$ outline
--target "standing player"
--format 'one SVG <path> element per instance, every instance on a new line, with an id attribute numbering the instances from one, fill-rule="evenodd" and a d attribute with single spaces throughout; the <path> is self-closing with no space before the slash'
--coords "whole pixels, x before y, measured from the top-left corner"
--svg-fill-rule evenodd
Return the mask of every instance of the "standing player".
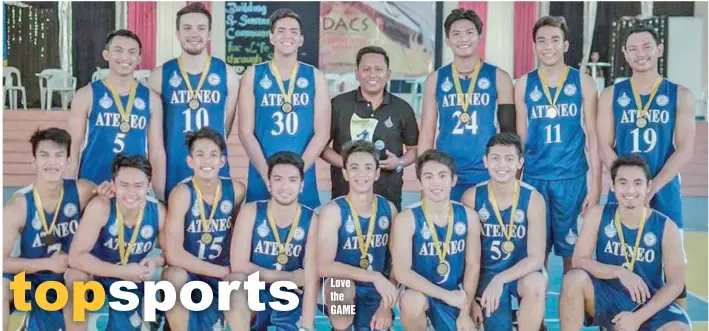
<path id="1" fill-rule="evenodd" d="M 260 280 L 266 283 L 266 288 L 260 292 L 259 302 L 267 304 L 265 310 L 258 312 L 250 312 L 246 291 L 241 290 L 231 296 L 231 311 L 226 314 L 231 330 L 265 330 L 271 326 L 280 331 L 297 330 L 315 331 L 314 320 L 318 289 L 317 276 L 317 215 L 309 208 L 298 202 L 298 197 L 303 187 L 304 163 L 294 152 L 278 152 L 269 158 L 268 169 L 270 199 L 245 204 L 239 214 L 237 219 L 231 246 L 231 270 L 235 273 L 228 277 L 232 280 L 244 281 L 248 275 L 258 272 Z M 300 305 L 294 310 L 286 312 L 273 310 L 267 303 L 274 301 L 274 297 L 270 294 L 270 284 L 278 281 L 292 281 L 305 292 L 298 291 Z"/>
<path id="2" fill-rule="evenodd" d="M 192 176 L 193 171 L 187 164 L 188 151 L 184 148 L 185 136 L 188 132 L 194 132 L 206 126 L 214 129 L 227 140 L 231 130 L 235 116 L 238 90 L 238 78 L 235 71 L 228 67 L 224 61 L 209 56 L 207 46 L 211 39 L 212 15 L 200 2 L 194 2 L 178 11 L 176 17 L 176 35 L 182 47 L 182 54 L 177 58 L 168 61 L 154 70 L 149 79 L 149 87 L 160 96 L 165 112 L 164 131 L 167 162 L 166 197 L 183 180 Z M 228 159 L 226 164 L 219 172 L 220 176 L 230 177 Z M 227 150 L 223 152 L 227 158 Z"/>
<path id="3" fill-rule="evenodd" d="M 434 330 L 441 331 L 466 330 L 472 331 L 475 327 L 470 317 L 471 305 L 478 283 L 480 260 L 480 225 L 477 213 L 461 204 L 450 200 L 451 189 L 456 183 L 455 164 L 452 158 L 446 154 L 437 150 L 428 150 L 417 159 L 417 177 L 421 183 L 423 194 L 421 203 L 406 209 L 399 214 L 393 224 L 392 256 L 397 256 L 393 261 L 393 270 L 396 280 L 406 287 L 399 300 L 402 324 L 406 330 L 422 331 L 427 328 L 426 315 Z"/>
<path id="4" fill-rule="evenodd" d="M 69 252 L 69 265 L 85 280 L 92 276 L 103 285 L 107 293 L 107 301 L 115 301 L 108 290 L 115 281 L 125 280 L 137 283 L 138 288 L 130 291 L 138 296 L 140 301 L 137 309 L 133 311 L 118 311 L 110 309 L 107 330 L 141 330 L 143 325 L 142 316 L 143 281 L 151 280 L 156 269 L 163 266 L 165 259 L 161 256 L 147 257 L 158 244 L 158 238 L 163 235 L 163 226 L 166 212 L 164 206 L 148 194 L 152 170 L 147 158 L 138 155 L 126 156 L 119 154 L 114 161 L 112 167 L 114 198 L 99 196 L 90 201 L 82 218 L 74 241 Z M 78 330 L 86 330 L 85 325 Z"/>
<path id="5" fill-rule="evenodd" d="M 149 156 L 155 169 L 153 185 L 157 197 L 163 199 L 165 177 L 164 173 L 165 161 L 162 126 L 163 109 L 158 96 L 134 78 L 134 72 L 141 59 L 142 45 L 138 36 L 128 30 L 117 30 L 108 35 L 103 57 L 109 64 L 109 73 L 107 78 L 93 82 L 77 91 L 72 103 L 68 126 L 73 140 L 70 153 L 80 156 L 76 166 L 68 167 L 67 176 L 76 177 L 78 165 L 78 178 L 85 178 L 98 185 L 111 179 L 111 163 L 116 154 Z"/>
<path id="6" fill-rule="evenodd" d="M 234 216 L 244 197 L 245 189 L 242 183 L 229 178 L 219 177 L 218 171 L 226 162 L 223 152 L 227 146 L 218 132 L 208 127 L 204 127 L 197 132 L 188 134 L 186 143 L 189 154 L 187 163 L 194 171 L 193 178 L 178 185 L 170 196 L 167 223 L 165 254 L 169 266 L 162 274 L 162 279 L 171 282 L 178 292 L 189 281 L 204 281 L 212 287 L 214 299 L 211 306 L 205 310 L 197 312 L 188 312 L 179 302 L 166 313 L 172 330 L 207 330 L 213 327 L 223 327 L 226 322 L 222 312 L 218 310 L 218 282 L 224 279 L 229 273 L 229 252 Z M 195 302 L 200 302 L 200 298 L 194 298 Z"/>
<path id="7" fill-rule="evenodd" d="M 681 234 L 676 224 L 669 217 L 654 209 L 645 206 L 644 202 L 652 187 L 648 164 L 638 155 L 627 155 L 616 159 L 611 166 L 612 188 L 619 202 L 590 208 L 586 214 L 573 259 L 575 268 L 564 276 L 560 300 L 561 330 L 580 330 L 585 317 L 592 317 L 592 325 L 617 330 L 690 330 L 690 323 L 687 314 L 673 301 L 682 292 L 685 276 L 684 252 L 681 245 Z"/>
<path id="8" fill-rule="evenodd" d="M 625 44 L 624 53 L 628 64 L 632 70 L 632 78 L 605 89 L 600 97 L 598 120 L 600 150 L 603 162 L 609 168 L 614 160 L 620 156 L 631 154 L 637 154 L 644 158 L 649 166 L 652 185 L 645 199 L 645 204 L 666 215 L 676 223 L 681 233 L 683 228 L 682 205 L 679 171 L 691 160 L 694 148 L 695 131 L 694 108 L 694 98 L 690 90 L 661 77 L 657 68 L 658 58 L 663 55 L 664 45 L 659 43 L 656 31 L 650 27 L 636 26 L 629 34 Z M 611 204 L 616 201 L 614 194 L 610 193 L 608 200 Z M 686 299 L 686 287 L 680 296 L 681 299 Z M 685 306 L 686 300 L 679 300 Z"/>
<path id="9" fill-rule="evenodd" d="M 491 177 L 490 181 L 481 183 L 467 191 L 463 196 L 462 201 L 465 205 L 475 208 L 482 223 L 482 263 L 477 295 L 480 299 L 480 304 L 473 302 L 474 319 L 478 324 L 482 319 L 485 330 L 513 330 L 513 317 L 510 297 L 515 296 L 520 302 L 519 315 L 519 330 L 539 330 L 544 317 L 545 307 L 545 295 L 548 281 L 543 270 L 545 251 L 546 222 L 544 201 L 542 196 L 531 186 L 515 178 L 517 171 L 521 169 L 524 162 L 520 138 L 511 133 L 502 133 L 495 136 L 488 142 L 484 161 Z"/>
<path id="10" fill-rule="evenodd" d="M 274 48 L 274 60 L 249 67 L 244 73 L 239 100 L 239 137 L 250 160 L 246 198 L 246 202 L 268 199 L 269 195 L 266 184 L 268 167 L 266 160 L 279 151 L 292 151 L 302 157 L 305 165 L 304 191 L 298 201 L 313 209 L 320 206 L 316 177 L 315 163 L 329 140 L 330 132 L 331 107 L 325 77 L 318 69 L 297 60 L 298 50 L 303 44 L 302 24 L 298 15 L 289 9 L 279 9 L 270 16 L 270 41 Z"/>
<path id="11" fill-rule="evenodd" d="M 379 156 L 372 143 L 360 140 L 348 143 L 343 147 L 342 158 L 344 166 L 343 175 L 349 186 L 349 193 L 324 206 L 320 213 L 321 225 L 319 243 L 319 276 L 326 279 L 325 289 L 323 295 L 328 307 L 332 306 L 330 283 L 327 279 L 331 278 L 352 280 L 354 285 L 345 289 L 339 288 L 335 292 L 345 294 L 345 302 L 356 305 L 356 315 L 330 315 L 330 320 L 335 330 L 349 330 L 353 324 L 356 330 L 379 330 L 388 329 L 392 322 L 392 308 L 396 301 L 396 287 L 385 274 L 385 270 L 391 263 L 388 250 L 390 224 L 397 214 L 395 205 L 381 196 L 374 194 L 374 184 L 379 176 Z"/>
<path id="12" fill-rule="evenodd" d="M 515 88 L 515 97 L 517 113 L 517 129 L 523 144 L 525 164 L 523 171 L 524 181 L 535 188 L 544 198 L 546 205 L 547 253 L 553 247 L 555 254 L 564 258 L 564 273 L 571 268 L 570 260 L 578 234 L 577 220 L 588 206 L 598 203 L 601 187 L 601 164 L 596 136 L 596 106 L 597 92 L 592 78 L 565 64 L 564 55 L 568 49 L 567 26 L 564 20 L 547 16 L 540 19 L 534 24 L 533 35 L 536 55 L 540 60 L 539 68 L 528 73 L 518 79 Z M 587 156 L 591 163 L 590 190 L 587 189 L 587 175 L 589 168 Z"/>
<path id="13" fill-rule="evenodd" d="M 492 65 L 483 62 L 477 51 L 481 38 L 483 25 L 479 16 L 471 10 L 455 9 L 445 20 L 446 42 L 455 56 L 452 63 L 439 69 L 427 77 L 424 90 L 421 129 L 418 144 L 419 155 L 429 149 L 437 149 L 447 153 L 454 159 L 458 170 L 458 181 L 451 193 L 451 200 L 459 201 L 466 189 L 490 178 L 483 164 L 484 146 L 492 136 L 498 132 L 498 124 L 501 132 L 514 132 L 515 121 L 512 81 L 506 72 Z"/>
<path id="14" fill-rule="evenodd" d="M 70 294 L 73 288 L 71 279 L 65 279 L 64 274 L 68 267 L 67 254 L 78 225 L 78 221 L 88 202 L 93 197 L 94 184 L 86 180 L 62 179 L 62 175 L 70 161 L 71 136 L 65 130 L 54 128 L 34 132 L 30 140 L 33 158 L 32 165 L 37 171 L 35 183 L 19 190 L 12 196 L 3 210 L 3 329 L 7 330 L 9 320 L 10 306 L 13 296 L 10 290 L 10 282 L 18 273 L 25 273 L 24 279 L 31 283 L 30 293 L 26 297 L 26 302 L 31 302 L 31 311 L 27 313 L 21 327 L 26 330 L 55 330 L 65 328 L 64 318 L 61 311 L 52 312 L 43 310 L 38 307 L 33 296 L 36 289 L 42 282 L 55 281 L 66 283 Z M 20 240 L 20 254 L 16 257 L 11 256 L 18 236 Z M 47 300 L 56 302 L 56 292 L 50 291 Z M 67 314 L 65 309 L 64 314 L 69 321 L 72 313 Z"/>

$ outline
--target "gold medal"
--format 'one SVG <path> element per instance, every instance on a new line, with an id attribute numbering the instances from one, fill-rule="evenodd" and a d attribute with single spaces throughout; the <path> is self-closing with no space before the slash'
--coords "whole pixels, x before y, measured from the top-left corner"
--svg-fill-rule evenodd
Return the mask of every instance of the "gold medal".
<path id="1" fill-rule="evenodd" d="M 646 116 L 648 112 L 654 98 L 658 91 L 659 87 L 663 80 L 662 76 L 658 75 L 652 87 L 650 96 L 646 104 L 643 106 L 641 99 L 640 93 L 636 86 L 635 81 L 631 76 L 630 80 L 631 90 L 632 90 L 638 112 L 637 113 L 636 125 L 640 128 L 644 128 L 648 123 Z"/>
<path id="2" fill-rule="evenodd" d="M 515 247 L 514 243 L 510 240 L 508 240 L 503 243 L 502 248 L 504 252 L 510 254 L 514 251 Z"/>
<path id="3" fill-rule="evenodd" d="M 360 251 L 362 258 L 359 262 L 360 268 L 366 269 L 370 264 L 367 253 L 368 254 L 373 236 L 374 230 L 374 224 L 376 223 L 377 201 L 375 196 L 372 204 L 366 237 L 365 241 L 362 231 L 360 217 L 357 212 L 348 195 L 344 199 L 348 205 L 355 227 L 358 243 L 358 247 Z M 363 261 L 366 260 L 366 266 L 363 266 Z"/>
<path id="4" fill-rule="evenodd" d="M 281 106 L 281 110 L 285 113 L 290 113 L 293 109 L 293 105 L 291 103 L 287 102 L 286 102 Z"/>
<path id="5" fill-rule="evenodd" d="M 509 223 L 506 227 L 497 203 L 492 182 L 488 183 L 488 199 L 493 208 L 495 216 L 502 230 L 505 240 L 502 245 L 502 249 L 506 254 L 510 254 L 514 251 L 515 247 L 514 243 L 512 242 L 513 226 L 519 199 L 520 189 L 520 182 L 515 179 L 514 195 L 510 212 Z"/>
<path id="6" fill-rule="evenodd" d="M 556 118 L 558 114 L 558 109 L 554 106 L 549 106 L 547 109 L 547 117 L 551 119 Z"/>
<path id="7" fill-rule="evenodd" d="M 210 244 L 212 242 L 213 236 L 209 233 L 203 233 L 201 237 L 201 241 L 206 245 Z"/>
<path id="8" fill-rule="evenodd" d="M 437 273 L 441 276 L 444 276 L 448 273 L 449 269 L 448 265 L 446 263 L 442 262 L 440 263 L 439 263 L 436 269 Z"/>
<path id="9" fill-rule="evenodd" d="M 559 111 L 556 104 L 563 88 L 563 85 L 566 80 L 569 71 L 569 67 L 565 66 L 563 71 L 558 80 L 556 87 L 556 92 L 554 97 L 552 98 L 550 90 L 548 84 L 547 80 L 542 70 L 538 70 L 538 76 L 539 76 L 544 94 L 550 106 L 547 109 L 547 118 L 551 119 L 555 118 L 559 115 Z"/>
<path id="10" fill-rule="evenodd" d="M 286 265 L 288 262 L 288 256 L 284 253 L 282 253 L 277 256 L 277 263 L 281 265 Z"/>
<path id="11" fill-rule="evenodd" d="M 461 122 L 466 123 L 470 120 L 470 115 L 466 113 L 470 106 L 470 101 L 471 101 L 475 86 L 477 85 L 478 76 L 480 69 L 482 65 L 482 61 L 478 60 L 474 68 L 469 87 L 466 94 L 464 95 L 462 90 L 462 86 L 460 82 L 459 75 L 454 61 L 452 65 L 452 74 L 458 100 L 462 107 L 462 112 L 467 115 L 467 120 L 464 119 L 462 114 L 460 118 Z"/>
<path id="12" fill-rule="evenodd" d="M 198 99 L 196 98 L 194 98 L 190 100 L 188 105 L 190 109 L 195 110 L 196 110 L 200 107 L 200 103 Z"/>
<path id="13" fill-rule="evenodd" d="M 55 243 L 55 239 L 53 235 L 51 234 L 47 234 L 43 239 L 46 246 L 48 247 L 54 244 Z"/>
<path id="14" fill-rule="evenodd" d="M 444 276 L 448 271 L 448 267 L 445 262 L 449 246 L 452 238 L 454 221 L 453 216 L 453 207 L 452 203 L 449 203 L 446 238 L 442 245 L 438 237 L 437 230 L 435 225 L 426 208 L 425 200 L 422 200 L 421 207 L 425 217 L 427 225 L 431 234 L 431 238 L 436 251 L 436 253 L 439 259 L 439 264 L 437 267 L 437 271 L 439 275 Z"/>
<path id="15" fill-rule="evenodd" d="M 271 207 L 271 203 L 269 200 L 267 208 L 267 217 L 274 238 L 278 248 L 279 248 L 279 252 L 276 259 L 277 263 L 281 265 L 286 265 L 288 261 L 288 256 L 286 255 L 286 251 L 295 233 L 299 223 L 301 212 L 301 207 L 298 203 L 295 215 L 290 227 L 285 243 L 282 243 L 275 221 Z"/>
<path id="16" fill-rule="evenodd" d="M 53 234 L 53 230 L 56 224 L 62 203 L 64 195 L 64 189 L 62 184 L 62 186 L 58 200 L 55 209 L 53 217 L 51 224 L 48 225 L 47 222 L 46 216 L 38 189 L 35 183 L 33 190 L 33 196 L 37 213 L 41 222 L 43 229 L 45 233 L 43 240 L 46 246 L 51 246 L 55 242 Z"/>
<path id="17" fill-rule="evenodd" d="M 117 234 L 120 261 L 122 265 L 126 265 L 128 262 L 139 233 L 140 233 L 141 225 L 143 218 L 145 208 L 145 204 L 141 206 L 136 220 L 133 232 L 127 248 L 125 244 L 124 223 L 123 215 L 121 212 L 117 202 L 116 204 L 116 223 L 118 231 L 118 236 Z"/>
<path id="18" fill-rule="evenodd" d="M 646 118 L 644 117 L 638 117 L 636 121 L 636 125 L 640 128 L 643 128 L 647 126 L 648 122 Z"/>
<path id="19" fill-rule="evenodd" d="M 131 128 L 129 122 L 125 121 L 123 121 L 119 126 L 119 130 L 123 133 L 127 133 L 129 132 Z"/>
<path id="20" fill-rule="evenodd" d="M 368 258 L 369 257 L 365 257 L 361 259 L 360 258 L 359 264 L 360 268 L 365 269 L 366 269 L 370 266 L 370 262 Z"/>
<path id="21" fill-rule="evenodd" d="M 182 75 L 183 79 L 188 90 L 188 97 L 192 98 L 188 103 L 188 107 L 193 110 L 198 110 L 200 103 L 197 97 L 205 81 L 210 68 L 211 62 L 211 56 L 208 56 L 204 66 L 201 73 L 200 79 L 196 88 L 197 89 L 193 89 L 189 76 L 184 67 L 182 61 L 181 56 L 177 58 L 178 62 L 178 66 Z"/>
<path id="22" fill-rule="evenodd" d="M 460 115 L 460 121 L 463 123 L 467 123 L 471 120 L 471 116 L 466 112 L 465 112 Z"/>
<path id="23" fill-rule="evenodd" d="M 119 125 L 119 130 L 124 133 L 127 133 L 131 128 L 129 122 L 130 116 L 134 103 L 136 95 L 137 87 L 137 83 L 135 80 L 129 92 L 128 100 L 127 104 L 125 108 L 116 89 L 113 86 L 107 79 L 103 79 L 104 84 L 112 94 L 113 99 L 117 109 L 121 117 L 121 122 Z"/>
<path id="24" fill-rule="evenodd" d="M 286 113 L 290 113 L 293 109 L 293 105 L 291 104 L 292 98 L 296 83 L 296 79 L 299 67 L 299 63 L 296 63 L 292 70 L 290 74 L 288 91 L 285 90 L 284 83 L 279 71 L 275 66 L 273 61 L 269 61 L 269 66 L 272 73 L 276 79 L 276 82 L 279 88 L 284 101 L 280 109 Z"/>
<path id="25" fill-rule="evenodd" d="M 210 221 L 214 219 L 216 211 L 218 208 L 221 197 L 221 181 L 220 179 L 217 185 L 212 203 L 212 208 L 208 219 L 205 211 L 204 200 L 203 196 L 195 177 L 192 177 L 191 181 L 194 188 L 196 199 L 195 203 L 197 203 L 198 207 L 202 234 L 201 239 L 202 243 L 206 245 L 211 243 L 213 239 L 213 234 L 208 233 L 210 225 Z"/>
<path id="26" fill-rule="evenodd" d="M 615 214 L 614 221 L 616 229 L 618 235 L 620 240 L 621 252 L 626 262 L 621 265 L 632 272 L 637 258 L 637 254 L 643 234 L 644 227 L 646 222 L 647 210 L 644 206 L 642 216 L 638 230 L 634 247 L 632 252 L 630 253 L 631 257 L 629 259 L 626 247 L 626 243 L 622 229 L 619 211 L 620 210 L 616 209 Z"/>

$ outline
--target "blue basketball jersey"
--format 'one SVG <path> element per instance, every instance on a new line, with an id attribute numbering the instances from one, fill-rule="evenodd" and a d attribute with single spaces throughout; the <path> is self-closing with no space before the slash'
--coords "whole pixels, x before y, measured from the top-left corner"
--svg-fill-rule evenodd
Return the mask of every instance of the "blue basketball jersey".
<path id="1" fill-rule="evenodd" d="M 186 159 L 188 151 L 185 141 L 185 137 L 188 132 L 195 132 L 206 126 L 218 131 L 226 142 L 227 137 L 226 106 L 228 92 L 227 87 L 227 67 L 224 61 L 212 57 L 208 74 L 197 96 L 200 103 L 200 108 L 196 110 L 189 109 L 188 103 L 192 98 L 180 70 L 177 59 L 168 60 L 162 67 L 162 95 L 164 123 L 164 139 L 167 164 L 166 193 L 170 192 L 180 181 L 192 176 L 193 172 L 187 164 Z M 193 90 L 197 88 L 201 75 L 187 73 Z M 230 177 L 228 157 L 227 162 L 219 172 L 219 176 Z M 223 153 L 227 157 L 227 150 Z"/>
<path id="2" fill-rule="evenodd" d="M 527 239 L 528 223 L 527 216 L 532 193 L 535 189 L 524 182 L 520 182 L 520 192 L 511 232 L 511 240 L 514 245 L 514 252 L 506 253 L 502 248 L 502 244 L 507 240 L 496 216 L 492 205 L 489 200 L 489 181 L 476 185 L 475 204 L 475 210 L 479 213 L 481 224 L 481 243 L 482 255 L 481 274 L 502 272 L 512 267 L 527 256 Z M 499 211 L 505 225 L 505 231 L 510 231 L 509 221 L 512 207 L 510 205 L 507 209 Z"/>
<path id="3" fill-rule="evenodd" d="M 412 270 L 419 274 L 431 282 L 447 290 L 456 290 L 463 281 L 465 266 L 465 255 L 468 226 L 467 215 L 464 205 L 451 200 L 453 207 L 453 232 L 444 263 L 448 264 L 448 273 L 442 276 L 437 273 L 437 267 L 440 261 L 420 202 L 410 207 L 414 215 L 415 233 L 413 237 Z M 442 246 L 446 238 L 447 226 L 439 226 L 434 224 L 439 241 Z"/>
<path id="4" fill-rule="evenodd" d="M 638 255 L 634 265 L 633 272 L 642 278 L 653 295 L 664 286 L 663 269 L 662 242 L 667 216 L 652 209 L 648 208 L 649 216 L 646 221 L 638 250 Z M 605 204 L 600 221 L 596 250 L 597 261 L 604 264 L 621 266 L 626 262 L 621 250 L 621 244 L 614 221 L 617 204 Z M 630 229 L 621 223 L 626 251 L 630 260 L 639 229 Z M 619 280 L 615 279 L 610 284 L 622 292 L 628 292 Z"/>
<path id="5" fill-rule="evenodd" d="M 525 102 L 527 109 L 528 137 L 525 146 L 525 156 L 524 176 L 536 179 L 549 180 L 563 180 L 587 175 L 588 165 L 585 152 L 586 144 L 586 137 L 583 119 L 581 75 L 576 68 L 569 68 L 568 76 L 560 87 L 549 88 L 550 94 L 553 100 L 558 88 L 562 88 L 556 104 L 557 111 L 554 118 L 549 118 L 547 109 L 550 105 L 544 93 L 538 70 L 534 70 L 528 73 L 525 94 Z"/>
<path id="6" fill-rule="evenodd" d="M 437 135 L 435 148 L 446 152 L 455 160 L 459 183 L 477 183 L 487 180 L 489 176 L 483 163 L 484 147 L 492 136 L 497 133 L 497 123 L 496 112 L 497 106 L 496 67 L 484 62 L 480 69 L 468 110 L 471 119 L 467 124 L 460 121 L 460 116 L 462 112 L 462 100 L 459 101 L 452 75 L 452 68 L 450 64 L 439 69 L 436 90 L 436 99 L 438 112 Z M 472 80 L 460 78 L 463 94 L 467 92 Z"/>
<path id="7" fill-rule="evenodd" d="M 637 154 L 645 159 L 648 163 L 652 177 L 657 175 L 674 151 L 674 135 L 677 104 L 677 85 L 665 78 L 660 85 L 646 117 L 648 123 L 646 127 L 640 128 L 636 125 L 637 111 L 639 107 L 635 102 L 629 79 L 614 85 L 613 105 L 615 133 L 615 150 L 618 155 Z M 641 95 L 641 102 L 645 105 L 648 101 L 650 95 Z"/>
<path id="8" fill-rule="evenodd" d="M 366 218 L 358 215 L 363 241 L 366 242 L 366 235 L 371 221 L 375 222 L 373 233 L 367 256 L 370 262 L 368 270 L 382 273 L 387 264 L 387 255 L 389 239 L 389 231 L 392 217 L 389 202 L 381 196 L 375 195 L 377 202 L 377 209 L 375 217 Z M 360 248 L 354 221 L 350 208 L 344 196 L 334 199 L 340 210 L 340 217 L 341 225 L 338 231 L 338 249 L 335 257 L 335 261 L 359 268 L 359 262 L 363 257 L 359 249 Z M 368 286 L 374 286 L 370 283 L 355 282 L 357 286 L 367 285 Z"/>
<path id="9" fill-rule="evenodd" d="M 123 133 L 119 129 L 122 119 L 114 100 L 112 94 L 103 81 L 99 80 L 91 83 L 93 98 L 93 102 L 87 121 L 85 134 L 81 151 L 79 173 L 79 178 L 84 178 L 98 184 L 111 179 L 111 166 L 115 156 L 120 153 L 148 156 L 148 133 L 151 116 L 150 111 L 150 93 L 149 88 L 142 84 L 138 83 L 129 121 L 131 128 L 128 133 Z M 126 111 L 129 95 L 119 97 Z"/>
<path id="10" fill-rule="evenodd" d="M 252 232 L 251 253 L 251 262 L 261 267 L 274 270 L 290 272 L 304 267 L 305 249 L 308 238 L 308 233 L 310 228 L 310 224 L 313 214 L 313 210 L 301 204 L 301 212 L 298 225 L 295 230 L 292 240 L 286 248 L 286 254 L 288 257 L 288 262 L 284 265 L 277 264 L 277 257 L 280 252 L 280 247 L 277 243 L 268 220 L 267 212 L 268 208 L 268 201 L 256 201 L 257 209 L 254 225 Z M 291 227 L 290 223 L 287 227 L 277 227 L 279 238 L 283 244 L 287 240 Z"/>

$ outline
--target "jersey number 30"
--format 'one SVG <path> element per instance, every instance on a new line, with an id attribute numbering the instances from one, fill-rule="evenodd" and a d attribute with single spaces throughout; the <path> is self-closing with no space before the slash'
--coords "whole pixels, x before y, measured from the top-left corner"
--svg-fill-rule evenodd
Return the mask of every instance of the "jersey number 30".
<path id="1" fill-rule="evenodd" d="M 292 136 L 296 134 L 298 130 L 298 117 L 297 113 L 293 112 L 289 112 L 284 117 L 284 112 L 278 111 L 273 113 L 272 118 L 277 128 L 271 130 L 271 135 L 276 136 L 281 135 L 285 131 L 287 134 Z"/>

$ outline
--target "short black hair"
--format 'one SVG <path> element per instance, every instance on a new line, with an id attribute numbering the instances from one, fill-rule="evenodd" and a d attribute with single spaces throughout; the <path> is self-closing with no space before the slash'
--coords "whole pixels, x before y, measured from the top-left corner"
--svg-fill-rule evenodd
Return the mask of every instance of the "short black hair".
<path id="1" fill-rule="evenodd" d="M 299 15 L 292 10 L 288 8 L 281 8 L 272 13 L 273 14 L 269 17 L 270 25 L 270 29 L 271 33 L 275 33 L 275 28 L 277 21 L 286 18 L 293 18 L 298 22 L 301 35 L 303 31 L 303 27 L 302 22 Z"/>
<path id="2" fill-rule="evenodd" d="M 624 44 L 627 44 L 627 42 L 631 35 L 645 32 L 650 33 L 656 43 L 656 44 L 660 44 L 659 36 L 656 29 L 649 25 L 645 24 L 640 24 L 632 27 L 629 31 Z"/>
<path id="3" fill-rule="evenodd" d="M 134 168 L 142 171 L 147 177 L 150 182 L 152 178 L 152 167 L 149 161 L 145 156 L 137 154 L 133 155 L 128 155 L 124 153 L 121 153 L 116 155 L 112 163 L 111 172 L 112 170 L 112 178 L 115 179 L 119 171 L 123 168 Z"/>
<path id="4" fill-rule="evenodd" d="M 368 141 L 364 140 L 353 140 L 355 141 L 350 141 L 344 144 L 341 154 L 343 161 L 343 168 L 346 168 L 348 159 L 352 154 L 357 153 L 365 153 L 370 154 L 373 158 L 375 162 L 377 168 L 379 168 L 379 152 L 375 148 L 374 144 Z"/>
<path id="5" fill-rule="evenodd" d="M 268 177 L 270 180 L 273 169 L 276 165 L 285 164 L 292 165 L 296 167 L 299 171 L 302 180 L 304 177 L 304 162 L 301 157 L 297 154 L 293 152 L 287 151 L 281 151 L 272 155 L 268 160 Z"/>
<path id="6" fill-rule="evenodd" d="M 133 32 L 129 30 L 125 29 L 121 29 L 110 32 L 107 36 L 105 43 L 105 49 L 109 51 L 110 45 L 114 37 L 118 36 L 130 38 L 134 40 L 138 43 L 139 47 L 139 53 L 142 53 L 142 43 L 139 37 Z"/>
<path id="7" fill-rule="evenodd" d="M 390 61 L 388 56 L 386 52 L 383 48 L 376 46 L 366 46 L 368 47 L 361 48 L 358 52 L 356 58 L 356 65 L 359 69 L 359 65 L 363 56 L 367 54 L 373 54 L 371 53 L 383 55 L 387 68 L 389 68 L 389 65 Z"/>
<path id="8" fill-rule="evenodd" d="M 66 149 L 67 157 L 70 157 L 71 136 L 66 130 L 54 127 L 46 129 L 35 131 L 31 137 L 30 141 L 32 148 L 32 155 L 36 158 L 36 153 L 38 146 L 40 142 L 49 140 L 54 142 L 58 145 Z"/>
<path id="9" fill-rule="evenodd" d="M 202 3 L 198 2 L 193 2 L 179 10 L 176 15 L 176 28 L 179 32 L 180 28 L 180 20 L 182 16 L 191 13 L 198 13 L 207 16 L 208 20 L 208 28 L 211 32 L 212 24 L 212 16 L 209 10 Z"/>
<path id="10" fill-rule="evenodd" d="M 439 150 L 433 149 L 429 149 L 419 156 L 416 161 L 416 176 L 420 181 L 423 166 L 428 162 L 433 161 L 440 163 L 448 167 L 452 175 L 456 175 L 456 167 L 454 159 L 450 155 L 445 152 Z"/>
<path id="11" fill-rule="evenodd" d="M 537 20 L 533 28 L 533 41 L 536 41 L 536 36 L 539 29 L 545 26 L 555 27 L 560 29 L 562 32 L 564 41 L 568 40 L 567 39 L 568 33 L 568 27 L 565 18 L 561 16 L 557 17 L 550 16 L 546 16 Z"/>
<path id="12" fill-rule="evenodd" d="M 615 181 L 618 171 L 621 167 L 638 167 L 642 169 L 645 175 L 646 180 L 649 181 L 651 180 L 650 174 L 650 170 L 648 164 L 645 159 L 640 156 L 636 154 L 630 154 L 621 156 L 615 160 L 612 164 L 610 169 L 612 182 L 615 183 Z"/>
<path id="13" fill-rule="evenodd" d="M 209 127 L 204 126 L 198 132 L 190 132 L 186 134 L 185 142 L 188 148 L 188 151 L 191 155 L 193 145 L 197 140 L 204 139 L 210 140 L 216 144 L 219 148 L 221 153 L 226 150 L 226 144 L 223 138 L 219 132 Z"/>
<path id="14" fill-rule="evenodd" d="M 482 34 L 483 23 L 480 17 L 473 10 L 456 8 L 446 18 L 444 25 L 445 33 L 448 38 L 452 24 L 457 21 L 465 19 L 471 21 L 477 29 L 478 34 Z"/>
<path id="15" fill-rule="evenodd" d="M 511 132 L 503 132 L 497 134 L 490 138 L 486 146 L 485 155 L 488 155 L 490 150 L 494 146 L 500 145 L 507 146 L 514 146 L 516 150 L 519 157 L 523 156 L 521 141 L 520 137 L 516 134 Z"/>

